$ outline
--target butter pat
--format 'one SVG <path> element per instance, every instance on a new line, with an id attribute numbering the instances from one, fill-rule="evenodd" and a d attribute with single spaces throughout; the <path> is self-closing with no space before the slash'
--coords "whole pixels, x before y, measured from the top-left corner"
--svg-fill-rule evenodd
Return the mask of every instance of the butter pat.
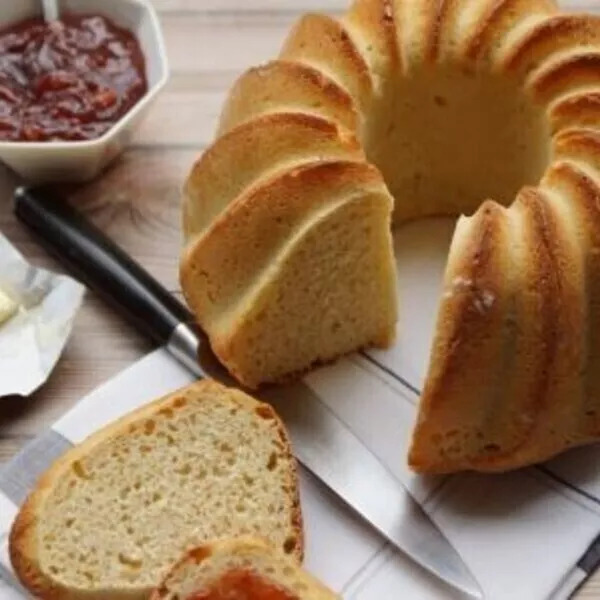
<path id="1" fill-rule="evenodd" d="M 18 308 L 18 304 L 14 301 L 0 289 L 0 326 L 9 319 L 16 313 Z"/>

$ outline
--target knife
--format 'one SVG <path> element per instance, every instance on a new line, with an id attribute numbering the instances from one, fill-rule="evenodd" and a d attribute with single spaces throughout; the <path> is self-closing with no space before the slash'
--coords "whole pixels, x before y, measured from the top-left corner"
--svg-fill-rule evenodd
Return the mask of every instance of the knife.
<path id="1" fill-rule="evenodd" d="M 305 384 L 298 382 L 290 385 L 271 387 L 259 396 L 272 404 L 284 421 L 289 431 L 296 458 L 351 508 L 383 535 L 388 541 L 428 571 L 466 595 L 475 598 L 483 598 L 481 588 L 457 552 L 402 484 Z M 15 213 L 72 272 L 122 312 L 126 318 L 155 343 L 166 346 L 170 353 L 198 377 L 212 377 L 228 385 L 240 387 L 215 357 L 204 334 L 195 326 L 193 316 L 180 302 L 127 254 L 65 201 L 46 188 L 21 188 L 15 191 Z"/>

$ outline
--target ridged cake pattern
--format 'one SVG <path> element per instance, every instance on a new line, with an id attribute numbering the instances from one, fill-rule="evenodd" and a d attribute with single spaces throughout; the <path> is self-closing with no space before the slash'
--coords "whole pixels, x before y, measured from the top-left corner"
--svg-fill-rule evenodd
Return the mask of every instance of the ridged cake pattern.
<path id="1" fill-rule="evenodd" d="M 302 17 L 289 34 L 278 59 L 247 71 L 234 85 L 223 110 L 215 143 L 193 167 L 185 188 L 184 221 L 187 243 L 181 266 L 183 292 L 222 361 L 246 385 L 273 381 L 360 347 L 390 343 L 396 315 L 396 285 L 389 230 L 393 196 L 395 224 L 430 215 L 473 214 L 459 219 L 450 249 L 428 373 L 408 463 L 417 471 L 442 473 L 466 469 L 489 471 L 504 470 L 541 461 L 567 448 L 600 438 L 600 19 L 594 16 L 563 14 L 551 0 L 357 0 L 341 19 L 313 14 Z"/>

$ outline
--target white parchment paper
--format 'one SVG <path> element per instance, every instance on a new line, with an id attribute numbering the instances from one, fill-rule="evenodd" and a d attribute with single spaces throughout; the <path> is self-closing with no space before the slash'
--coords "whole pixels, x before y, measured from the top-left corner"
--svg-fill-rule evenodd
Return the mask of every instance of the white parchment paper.
<path id="1" fill-rule="evenodd" d="M 19 303 L 20 307 L 16 315 L 0 326 L 0 397 L 11 395 L 29 395 L 41 386 L 48 378 L 59 358 L 70 335 L 74 319 L 82 302 L 85 288 L 70 277 L 31 266 L 0 232 L 0 288 Z"/>

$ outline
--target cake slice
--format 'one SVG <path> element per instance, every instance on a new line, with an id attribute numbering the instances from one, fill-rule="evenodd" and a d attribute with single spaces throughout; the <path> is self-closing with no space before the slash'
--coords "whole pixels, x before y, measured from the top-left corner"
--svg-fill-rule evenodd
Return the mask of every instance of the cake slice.
<path id="1" fill-rule="evenodd" d="M 228 540 L 218 541 L 192 550 L 180 561 L 176 565 L 151 596 L 151 600 L 262 600 L 334 600 L 340 598 L 288 558 L 261 540 L 247 537 Z"/>
<path id="2" fill-rule="evenodd" d="M 284 427 L 272 408 L 242 393 L 208 380 L 191 385 L 132 413 L 100 431 L 64 455 L 45 473 L 19 513 L 11 531 L 9 547 L 12 565 L 23 585 L 34 595 L 47 599 L 146 599 L 178 558 L 185 552 L 214 539 L 251 534 L 265 539 L 293 561 L 300 561 L 304 550 L 295 463 Z"/>
<path id="3" fill-rule="evenodd" d="M 284 172 L 255 186 L 237 198 L 211 226 L 187 245 L 181 261 L 180 279 L 187 302 L 209 337 L 213 351 L 233 375 L 247 387 L 282 381 L 317 364 L 328 362 L 356 349 L 370 346 L 385 347 L 393 340 L 398 305 L 390 224 L 393 201 L 376 169 L 361 162 L 337 161 L 316 161 Z M 273 226 L 264 228 L 266 218 Z"/>

